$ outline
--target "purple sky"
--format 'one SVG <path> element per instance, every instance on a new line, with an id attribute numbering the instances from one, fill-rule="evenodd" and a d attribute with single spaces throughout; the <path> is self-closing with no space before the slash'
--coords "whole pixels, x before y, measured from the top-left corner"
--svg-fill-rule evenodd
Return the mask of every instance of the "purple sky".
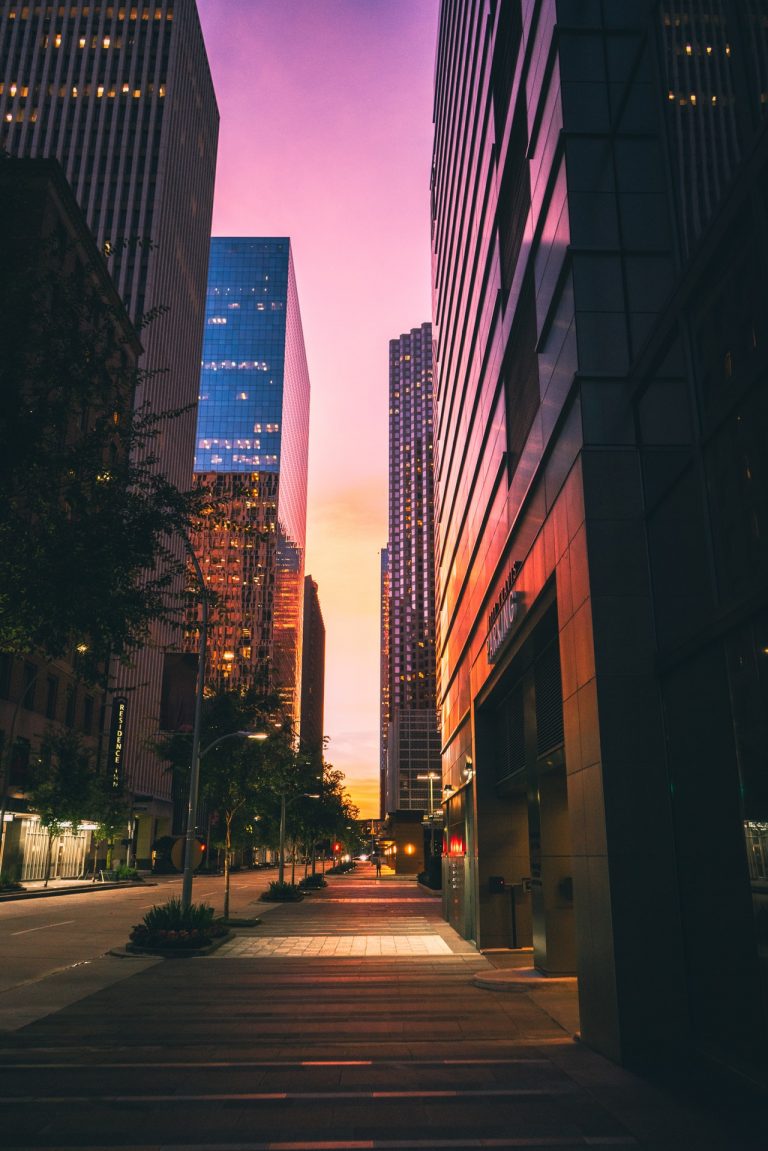
<path id="1" fill-rule="evenodd" d="M 290 235 L 292 242 L 312 388 L 310 438 L 307 570 L 317 581 L 327 632 L 325 729 L 330 738 L 327 759 L 346 773 L 348 787 L 364 816 L 378 815 L 379 549 L 387 543 L 388 341 L 430 319 L 429 178 L 432 141 L 432 97 L 438 0 L 197 0 L 221 115 L 214 235 Z"/>

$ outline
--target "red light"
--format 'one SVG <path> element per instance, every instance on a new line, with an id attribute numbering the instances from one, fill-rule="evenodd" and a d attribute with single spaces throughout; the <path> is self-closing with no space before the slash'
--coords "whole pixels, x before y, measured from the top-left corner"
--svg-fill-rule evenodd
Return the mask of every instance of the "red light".
<path id="1" fill-rule="evenodd" d="M 334 843 L 333 846 L 333 851 L 338 853 L 341 849 L 341 844 L 339 843 Z"/>

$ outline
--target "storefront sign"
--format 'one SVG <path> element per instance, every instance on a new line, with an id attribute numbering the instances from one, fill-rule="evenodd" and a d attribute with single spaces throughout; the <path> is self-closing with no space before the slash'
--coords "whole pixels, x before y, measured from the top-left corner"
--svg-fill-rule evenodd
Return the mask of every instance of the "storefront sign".
<path id="1" fill-rule="evenodd" d="M 520 603 L 518 593 L 513 590 L 516 579 L 522 566 L 520 562 L 516 562 L 512 567 L 499 597 L 493 609 L 489 615 L 488 622 L 487 656 L 489 663 L 494 664 L 498 660 L 505 645 L 510 636 L 513 626 L 518 616 Z"/>
<path id="2" fill-rule="evenodd" d="M 121 789 L 123 775 L 123 761 L 125 738 L 125 727 L 127 708 L 127 699 L 123 697 L 115 697 L 113 701 L 109 751 L 110 759 L 109 759 L 113 791 Z"/>

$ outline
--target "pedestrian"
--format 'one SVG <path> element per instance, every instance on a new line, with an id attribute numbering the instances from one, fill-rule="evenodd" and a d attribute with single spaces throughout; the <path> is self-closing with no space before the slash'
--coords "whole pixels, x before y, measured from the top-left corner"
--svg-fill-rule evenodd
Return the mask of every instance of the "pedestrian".
<path id="1" fill-rule="evenodd" d="M 380 856 L 377 853 L 373 858 L 374 863 L 376 871 L 376 877 L 380 879 L 381 875 L 382 861 Z"/>

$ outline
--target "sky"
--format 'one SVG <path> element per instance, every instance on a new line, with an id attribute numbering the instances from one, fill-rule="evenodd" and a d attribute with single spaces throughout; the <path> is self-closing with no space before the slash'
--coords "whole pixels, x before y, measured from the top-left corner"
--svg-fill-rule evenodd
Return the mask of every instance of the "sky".
<path id="1" fill-rule="evenodd" d="M 387 543 L 388 341 L 431 319 L 429 189 L 432 143 L 432 103 L 438 0 L 197 0 L 221 118 L 213 227 L 214 236 L 291 236 L 312 392 L 311 396 L 306 570 L 317 582 L 326 631 L 325 730 L 330 739 L 326 759 L 345 773 L 347 786 L 363 817 L 378 816 L 380 549 Z"/>

